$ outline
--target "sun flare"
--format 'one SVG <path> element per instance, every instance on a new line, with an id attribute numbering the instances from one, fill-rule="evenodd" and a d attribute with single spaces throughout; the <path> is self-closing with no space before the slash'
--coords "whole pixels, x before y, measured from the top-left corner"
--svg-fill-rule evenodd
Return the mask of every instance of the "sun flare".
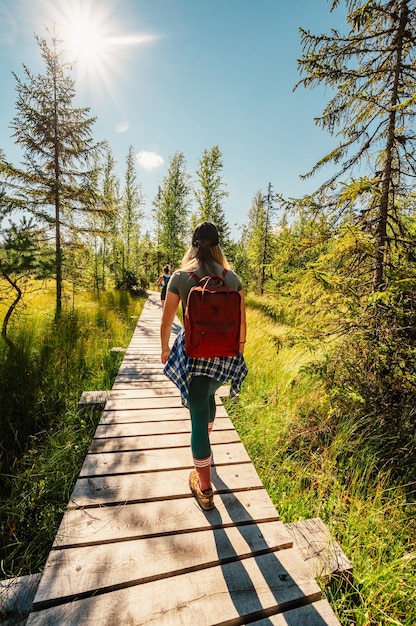
<path id="1" fill-rule="evenodd" d="M 95 0 L 74 0 L 70 3 L 61 1 L 56 3 L 54 19 L 61 37 L 66 53 L 67 60 L 72 63 L 77 82 L 81 82 L 97 94 L 110 93 L 114 100 L 118 97 L 116 84 L 119 77 L 127 78 L 127 70 L 132 54 L 132 48 L 155 39 L 154 35 L 141 35 L 134 33 L 126 33 L 122 23 L 115 13 L 114 2 L 102 3 Z"/>
<path id="2" fill-rule="evenodd" d="M 77 65 L 80 71 L 84 71 L 86 68 L 101 64 L 106 58 L 108 45 L 107 41 L 111 33 L 110 28 L 119 28 L 109 13 L 103 10 L 103 5 L 93 7 L 93 3 L 79 1 L 66 4 L 57 4 L 58 16 L 56 20 L 69 59 Z"/>
<path id="3" fill-rule="evenodd" d="M 105 40 L 103 36 L 95 25 L 90 23 L 80 23 L 78 24 L 73 24 L 68 30 L 67 39 L 69 52 L 73 54 L 76 61 L 97 60 L 97 62 L 104 52 L 105 46 Z"/>

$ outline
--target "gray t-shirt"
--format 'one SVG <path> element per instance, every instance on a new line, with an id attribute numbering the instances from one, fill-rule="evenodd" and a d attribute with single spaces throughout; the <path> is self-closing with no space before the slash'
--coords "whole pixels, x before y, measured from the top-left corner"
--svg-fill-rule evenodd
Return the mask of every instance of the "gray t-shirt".
<path id="1" fill-rule="evenodd" d="M 197 284 L 193 277 L 187 271 L 180 269 L 173 273 L 168 285 L 168 290 L 179 296 L 184 307 L 186 306 L 189 290 Z M 227 270 L 224 279 L 225 286 L 238 291 L 242 291 L 243 287 L 240 279 L 235 272 L 231 270 Z M 202 279 L 207 274 L 201 268 L 193 272 Z M 224 268 L 218 265 L 218 275 L 222 276 Z"/>

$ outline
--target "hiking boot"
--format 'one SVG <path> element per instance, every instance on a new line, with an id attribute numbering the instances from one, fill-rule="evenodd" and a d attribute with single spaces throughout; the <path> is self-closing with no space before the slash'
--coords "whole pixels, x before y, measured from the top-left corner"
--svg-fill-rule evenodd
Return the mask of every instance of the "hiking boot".
<path id="1" fill-rule="evenodd" d="M 189 484 L 191 491 L 193 495 L 197 500 L 199 504 L 203 510 L 211 510 L 214 506 L 213 496 L 213 492 L 212 488 L 207 489 L 202 491 L 200 487 L 199 478 L 197 471 L 193 470 L 190 474 L 189 479 Z"/>

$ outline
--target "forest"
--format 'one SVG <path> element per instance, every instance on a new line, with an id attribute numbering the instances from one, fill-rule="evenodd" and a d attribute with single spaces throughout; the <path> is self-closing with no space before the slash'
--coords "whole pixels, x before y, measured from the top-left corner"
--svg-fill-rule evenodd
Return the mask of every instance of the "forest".
<path id="1" fill-rule="evenodd" d="M 184 153 L 174 154 L 152 204 L 151 225 L 149 229 L 132 145 L 126 155 L 124 180 L 118 178 L 110 144 L 94 142 L 92 111 L 75 105 L 76 89 L 58 34 L 52 26 L 47 39 L 36 36 L 45 71 L 36 76 L 24 65 L 23 77 L 15 76 L 17 96 L 11 126 L 24 160 L 17 168 L 0 148 L 0 317 L 0 406 L 1 564 L 4 578 L 41 571 L 100 414 L 95 408 L 80 415 L 77 403 L 82 390 L 111 388 L 121 357 L 110 347 L 127 344 L 149 288 L 153 289 L 164 264 L 178 268 L 195 224 L 207 220 L 217 224 L 223 251 L 243 282 L 247 296 L 248 332 L 246 359 L 250 370 L 240 397 L 226 407 L 262 479 L 282 517 L 288 521 L 321 515 L 354 564 L 354 580 L 349 584 L 321 583 L 342 624 L 397 624 L 409 626 L 416 624 L 416 526 L 414 513 L 416 478 L 416 186 L 415 132 L 416 78 L 416 6 L 413 0 L 346 0 L 348 35 L 335 30 L 318 36 L 301 29 L 302 51 L 297 89 L 326 85 L 332 94 L 316 124 L 335 138 L 337 146 L 310 169 L 307 178 L 324 169 L 332 173 L 314 193 L 300 198 L 286 198 L 271 184 L 255 192 L 238 240 L 233 239 L 224 206 L 228 195 L 223 175 L 223 156 L 219 145 L 208 146 L 201 155 L 197 172 L 189 173 Z"/>

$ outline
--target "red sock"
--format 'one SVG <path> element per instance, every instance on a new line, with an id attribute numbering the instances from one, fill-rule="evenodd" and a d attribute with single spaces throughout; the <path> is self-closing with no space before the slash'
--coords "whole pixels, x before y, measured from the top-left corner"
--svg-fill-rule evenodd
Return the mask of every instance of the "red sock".
<path id="1" fill-rule="evenodd" d="M 211 465 L 212 455 L 203 459 L 193 459 L 195 469 L 198 473 L 201 491 L 211 488 Z"/>

